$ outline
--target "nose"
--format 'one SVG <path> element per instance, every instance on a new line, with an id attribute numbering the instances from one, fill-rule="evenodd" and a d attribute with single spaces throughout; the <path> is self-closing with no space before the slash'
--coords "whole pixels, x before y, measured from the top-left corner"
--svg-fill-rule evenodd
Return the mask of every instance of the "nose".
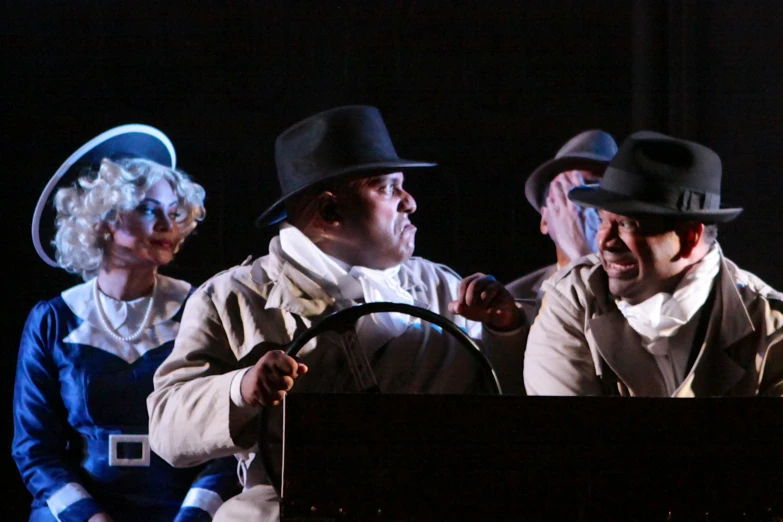
<path id="1" fill-rule="evenodd" d="M 161 212 L 158 216 L 155 222 L 155 226 L 156 230 L 163 231 L 167 231 L 173 229 L 173 221 L 169 215 L 165 212 Z"/>
<path id="2" fill-rule="evenodd" d="M 617 234 L 616 223 L 606 220 L 600 222 L 598 230 L 596 234 L 596 242 L 599 250 L 605 250 L 611 247 L 614 241 L 618 238 Z"/>
<path id="3" fill-rule="evenodd" d="M 413 196 L 407 191 L 403 190 L 403 193 L 400 202 L 399 208 L 400 212 L 409 213 L 413 213 L 417 210 L 417 205 L 415 200 Z"/>

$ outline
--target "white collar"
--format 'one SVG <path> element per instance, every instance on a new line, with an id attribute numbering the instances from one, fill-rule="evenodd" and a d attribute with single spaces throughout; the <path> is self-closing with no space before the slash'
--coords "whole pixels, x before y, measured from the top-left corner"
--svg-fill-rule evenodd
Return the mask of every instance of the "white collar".
<path id="1" fill-rule="evenodd" d="M 190 283 L 158 274 L 156 296 L 152 306 L 149 323 L 153 325 L 171 319 L 179 311 L 191 288 Z M 93 289 L 96 279 L 94 278 L 86 282 L 63 291 L 61 296 L 71 311 L 78 317 L 90 323 L 95 327 L 102 328 L 99 316 L 93 297 Z M 143 310 L 147 303 L 146 298 L 129 301 L 120 301 L 101 294 L 102 303 L 112 325 L 117 328 L 123 324 L 128 315 L 128 309 L 133 310 L 130 315 L 135 315 L 136 308 L 140 307 Z"/>
<path id="2" fill-rule="evenodd" d="M 83 321 L 76 329 L 68 333 L 62 342 L 86 345 L 114 355 L 132 364 L 149 351 L 175 339 L 179 328 L 179 323 L 172 320 L 182 307 L 191 288 L 189 283 L 157 274 L 157 287 L 151 311 L 148 325 L 139 336 L 131 342 L 120 341 L 109 334 L 103 326 L 93 296 L 93 290 L 96 283 L 96 278 L 62 292 L 61 296 L 71 311 Z M 124 324 L 129 312 L 136 307 L 146 308 L 146 298 L 128 302 L 118 301 L 102 295 L 102 302 L 111 323 L 125 336 L 138 325 Z M 129 315 L 136 317 L 144 314 L 133 310 Z"/>

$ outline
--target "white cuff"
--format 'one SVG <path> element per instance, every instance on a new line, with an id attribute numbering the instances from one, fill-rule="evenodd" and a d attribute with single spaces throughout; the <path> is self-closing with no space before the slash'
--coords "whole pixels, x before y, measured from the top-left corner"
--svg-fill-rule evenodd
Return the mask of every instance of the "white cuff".
<path id="1" fill-rule="evenodd" d="M 182 508 L 191 507 L 197 508 L 208 513 L 213 518 L 219 507 L 222 505 L 223 501 L 221 497 L 215 492 L 211 490 L 203 488 L 191 488 L 188 492 L 182 504 Z"/>
<path id="2" fill-rule="evenodd" d="M 73 504 L 81 500 L 91 498 L 89 494 L 82 485 L 75 483 L 68 483 L 58 490 L 46 500 L 48 507 L 56 519 L 59 520 L 59 514 L 64 511 Z"/>
<path id="3" fill-rule="evenodd" d="M 243 377 L 252 367 L 248 367 L 237 372 L 232 379 L 230 387 L 230 395 L 232 403 L 239 408 L 249 408 L 251 407 L 244 399 L 241 392 L 241 382 Z"/>

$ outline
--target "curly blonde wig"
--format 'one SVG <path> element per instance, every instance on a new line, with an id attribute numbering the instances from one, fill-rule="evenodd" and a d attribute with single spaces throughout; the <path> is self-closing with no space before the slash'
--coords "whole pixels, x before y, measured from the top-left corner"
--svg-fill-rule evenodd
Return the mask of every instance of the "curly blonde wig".
<path id="1" fill-rule="evenodd" d="M 97 275 L 102 262 L 109 223 L 117 223 L 121 213 L 136 209 L 149 189 L 161 179 L 168 181 L 177 197 L 181 217 L 177 219 L 182 240 L 190 234 L 205 216 L 204 201 L 206 191 L 183 171 L 166 167 L 150 160 L 137 158 L 130 158 L 114 161 L 104 159 L 97 170 L 93 169 L 80 177 L 73 186 L 57 190 L 54 203 L 57 212 L 55 237 L 52 243 L 56 251 L 56 259 L 60 266 L 70 272 L 78 274 L 87 280 Z"/>

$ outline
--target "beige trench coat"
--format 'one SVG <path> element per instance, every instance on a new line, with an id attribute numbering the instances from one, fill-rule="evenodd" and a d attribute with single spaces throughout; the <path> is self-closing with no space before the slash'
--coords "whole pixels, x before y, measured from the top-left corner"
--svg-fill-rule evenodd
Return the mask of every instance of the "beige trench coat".
<path id="1" fill-rule="evenodd" d="M 538 309 L 542 295 L 542 289 L 543 283 L 557 272 L 557 264 L 552 264 L 525 275 L 507 284 L 506 287 L 516 300 L 518 304 L 525 313 L 527 321 L 532 324 Z"/>
<path id="2" fill-rule="evenodd" d="M 230 384 L 235 375 L 258 360 L 268 349 L 289 343 L 295 335 L 332 312 L 358 303 L 336 299 L 282 255 L 277 237 L 270 243 L 270 254 L 248 265 L 238 266 L 217 275 L 202 285 L 188 300 L 172 354 L 159 368 L 155 376 L 155 390 L 148 398 L 151 448 L 173 466 L 190 466 L 218 457 L 235 454 L 240 462 L 240 477 L 248 487 L 265 481 L 260 459 L 254 461 L 255 447 L 259 437 L 257 411 L 241 411 L 230 400 Z M 455 298 L 460 277 L 445 266 L 414 257 L 402 265 L 399 275 L 401 286 L 412 293 L 416 305 L 446 317 L 476 337 L 483 337 L 483 350 L 495 367 L 502 387 L 521 390 L 524 341 L 528 327 L 506 333 L 490 333 L 478 324 L 447 312 L 447 303 Z M 418 374 L 400 385 L 408 391 L 461 392 L 473 385 L 476 369 L 465 364 L 466 351 L 425 341 L 424 346 L 414 346 Z M 313 348 L 299 353 L 310 368 L 306 381 L 313 382 L 312 373 L 330 366 L 333 350 Z M 396 363 L 393 355 L 385 361 L 388 368 Z"/>
<path id="3" fill-rule="evenodd" d="M 609 296 L 606 275 L 597 255 L 593 254 L 576 261 L 544 284 L 545 294 L 541 309 L 530 331 L 525 355 L 524 378 L 528 395 L 595 395 L 666 396 L 665 384 L 653 357 L 642 346 L 640 337 L 628 324 Z M 723 257 L 712 300 L 709 321 L 693 365 L 674 397 L 783 395 L 783 296 L 754 275 L 741 269 Z"/>

